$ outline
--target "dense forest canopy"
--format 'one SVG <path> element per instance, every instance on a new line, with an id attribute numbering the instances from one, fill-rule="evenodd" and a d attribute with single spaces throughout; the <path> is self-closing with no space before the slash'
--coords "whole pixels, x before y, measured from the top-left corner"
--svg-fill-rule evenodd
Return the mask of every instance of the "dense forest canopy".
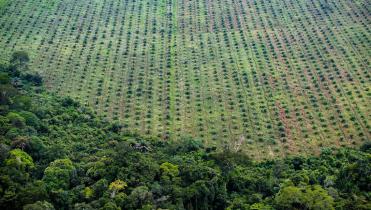
<path id="1" fill-rule="evenodd" d="M 323 148 L 319 156 L 304 156 L 299 154 L 285 158 L 257 162 L 249 158 L 245 153 L 236 151 L 228 146 L 221 148 L 205 146 L 202 141 L 190 138 L 175 141 L 152 138 L 143 138 L 137 135 L 123 133 L 121 123 L 108 121 L 96 116 L 90 109 L 69 98 L 60 97 L 44 91 L 43 79 L 40 75 L 29 73 L 29 55 L 25 52 L 15 52 L 7 65 L 0 65 L 0 209 L 44 210 L 59 209 L 147 209 L 178 209 L 197 210 L 226 209 L 230 210 L 307 209 L 319 210 L 342 209 L 366 210 L 371 209 L 370 197 L 371 183 L 371 144 L 367 141 L 360 149 L 342 148 Z"/>

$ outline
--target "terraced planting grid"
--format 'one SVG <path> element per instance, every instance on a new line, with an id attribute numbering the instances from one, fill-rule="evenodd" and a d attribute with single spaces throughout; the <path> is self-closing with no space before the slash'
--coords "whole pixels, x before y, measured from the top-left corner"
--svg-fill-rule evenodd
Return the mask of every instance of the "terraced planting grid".
<path id="1" fill-rule="evenodd" d="M 133 0 L 54 0 L 17 0 L 8 2 L 0 11 L 0 49 L 26 50 L 32 57 L 31 67 L 42 74 L 50 91 L 71 96 L 92 107 L 100 114 L 111 119 L 120 120 L 126 130 L 144 135 L 154 135 L 166 139 L 177 139 L 187 137 L 203 138 L 209 145 L 227 145 L 233 148 L 247 151 L 253 158 L 265 158 L 300 152 L 305 153 L 317 152 L 321 146 L 358 145 L 370 138 L 370 8 L 367 1 L 327 0 L 269 0 L 259 1 L 237 0 Z M 9 55 L 2 51 L 2 58 L 6 59 Z"/>

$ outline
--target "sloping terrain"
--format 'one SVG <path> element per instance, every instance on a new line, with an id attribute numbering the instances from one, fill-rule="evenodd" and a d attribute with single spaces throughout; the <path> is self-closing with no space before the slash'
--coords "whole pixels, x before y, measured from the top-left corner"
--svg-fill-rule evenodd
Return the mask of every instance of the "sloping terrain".
<path id="1" fill-rule="evenodd" d="M 0 9 L 0 49 L 25 50 L 32 56 L 31 69 L 40 72 L 51 92 L 70 96 L 91 107 L 101 115 L 114 120 L 119 120 L 127 131 L 149 136 L 156 136 L 163 139 L 178 139 L 190 137 L 203 139 L 208 145 L 229 145 L 237 150 L 243 150 L 256 158 L 282 156 L 293 153 L 314 153 L 324 146 L 345 146 L 359 145 L 370 137 L 370 9 L 368 1 L 330 0 L 266 0 L 262 1 L 234 0 L 118 0 L 13 0 Z M 0 51 L 1 57 L 6 61 L 12 52 Z"/>
<path id="2" fill-rule="evenodd" d="M 79 210 L 159 210 L 163 209 L 182 210 L 294 210 L 302 209 L 313 210 L 355 209 L 360 210 L 371 210 L 370 194 L 371 188 L 371 143 L 367 142 L 358 150 L 350 148 L 323 148 L 318 156 L 304 156 L 299 154 L 288 157 L 259 162 L 252 160 L 243 152 L 237 152 L 232 148 L 219 149 L 205 145 L 199 140 L 191 139 L 172 141 L 129 135 L 119 131 L 121 127 L 118 123 L 110 123 L 96 116 L 90 110 L 70 98 L 63 98 L 44 92 L 42 79 L 38 74 L 30 74 L 27 68 L 27 53 L 18 52 L 13 55 L 9 65 L 0 65 L 0 209 L 5 210 L 62 210 L 66 209 Z"/>

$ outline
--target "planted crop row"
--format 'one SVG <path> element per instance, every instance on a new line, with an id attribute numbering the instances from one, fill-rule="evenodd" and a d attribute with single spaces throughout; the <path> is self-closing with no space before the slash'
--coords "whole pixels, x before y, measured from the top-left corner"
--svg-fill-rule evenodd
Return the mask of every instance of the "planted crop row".
<path id="1" fill-rule="evenodd" d="M 51 2 L 44 0 L 17 0 L 9 3 L 0 10 L 0 47 L 28 51 L 32 57 L 31 67 L 42 74 L 50 91 L 71 96 L 92 107 L 101 115 L 121 122 L 127 131 L 169 139 L 177 139 L 189 136 L 203 139 L 210 145 L 226 144 L 237 149 L 243 149 L 253 156 L 264 157 L 296 152 L 313 152 L 324 146 L 357 145 L 370 138 L 370 28 L 370 20 L 367 1 L 291 0 L 250 1 L 246 0 L 124 0 L 120 1 L 108 0 L 56 0 Z"/>

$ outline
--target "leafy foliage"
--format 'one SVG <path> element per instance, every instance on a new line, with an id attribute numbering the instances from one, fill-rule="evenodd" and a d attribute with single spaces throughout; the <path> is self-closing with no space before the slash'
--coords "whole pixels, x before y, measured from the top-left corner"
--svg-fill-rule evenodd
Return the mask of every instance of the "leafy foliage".
<path id="1" fill-rule="evenodd" d="M 5 160 L 5 164 L 6 166 L 15 168 L 22 171 L 26 171 L 31 169 L 34 168 L 34 163 L 31 157 L 25 152 L 19 149 L 15 149 L 9 152 L 9 158 Z"/>
<path id="2" fill-rule="evenodd" d="M 329 210 L 334 209 L 334 202 L 332 197 L 328 195 L 328 192 L 318 185 L 311 186 L 299 186 L 301 187 L 292 186 L 282 187 L 275 197 L 276 206 L 280 209 L 288 209 L 286 210 L 295 209 L 308 209 Z"/>

